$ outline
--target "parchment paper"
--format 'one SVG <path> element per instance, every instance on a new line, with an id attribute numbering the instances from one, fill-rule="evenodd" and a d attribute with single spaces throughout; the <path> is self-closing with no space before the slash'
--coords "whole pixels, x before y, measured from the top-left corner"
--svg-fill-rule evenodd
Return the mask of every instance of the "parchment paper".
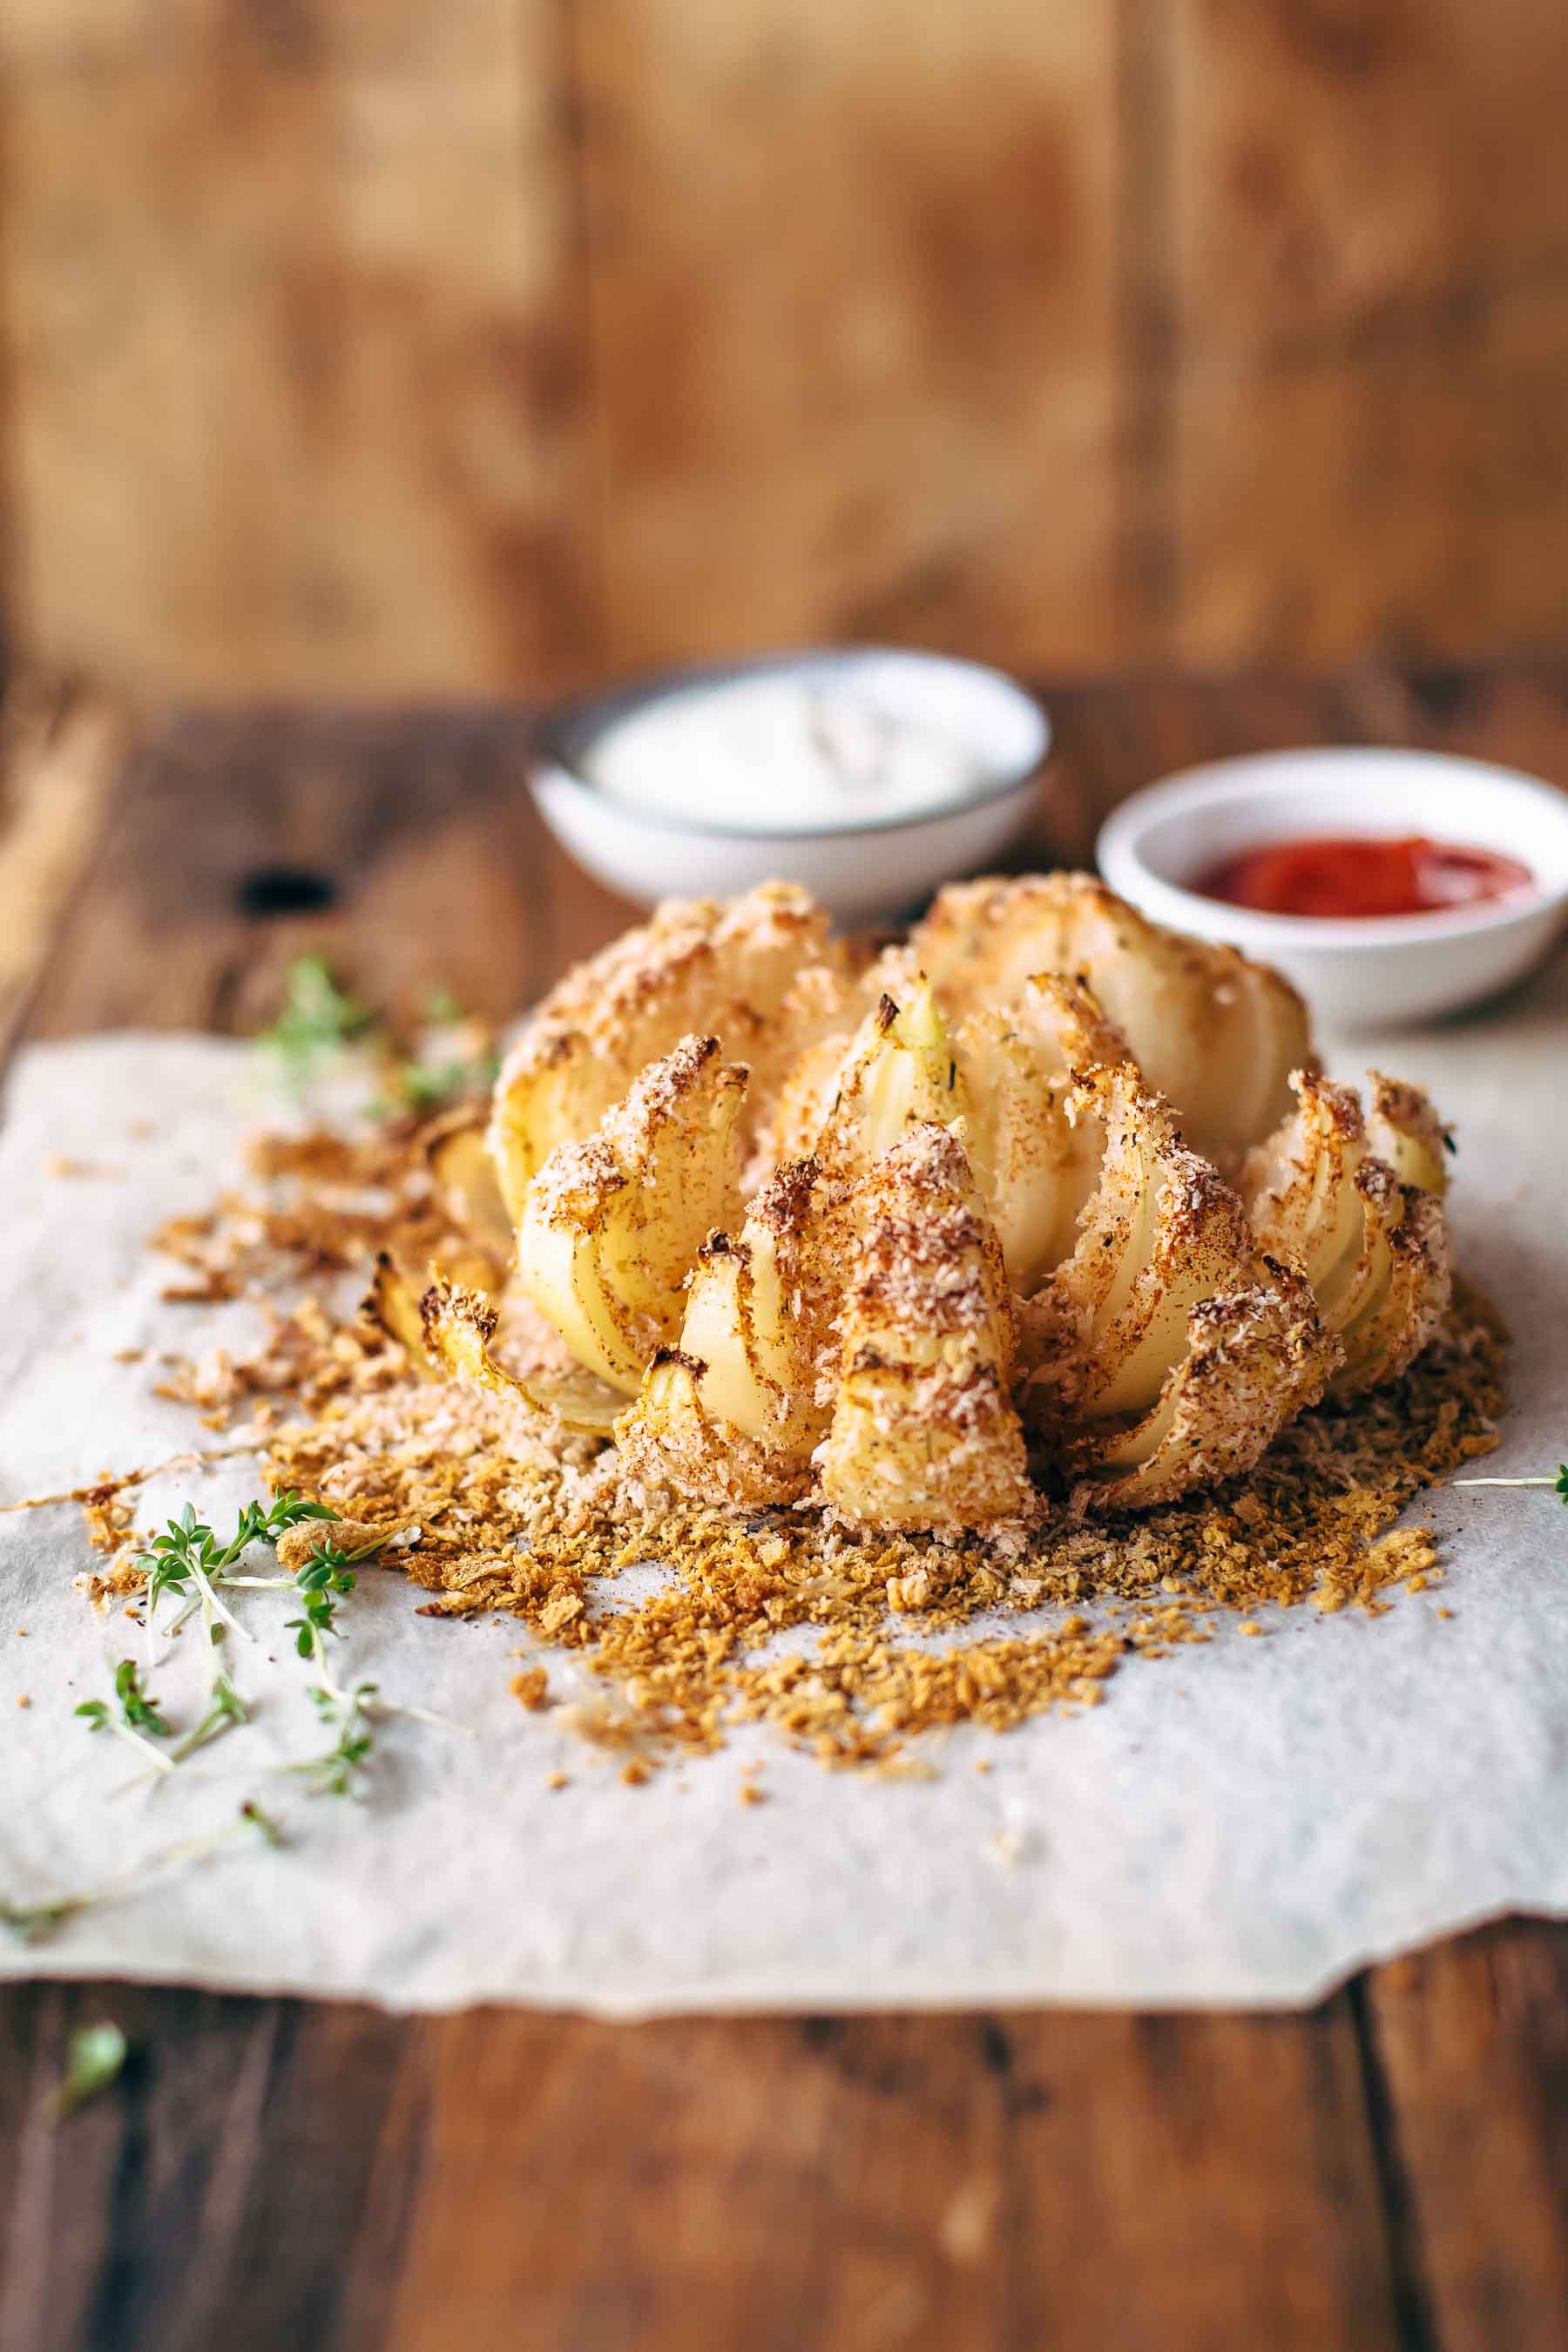
<path id="1" fill-rule="evenodd" d="M 1123 1668 L 1099 1708 L 991 1741 L 954 1734 L 922 1782 L 828 1774 L 763 1734 L 630 1790 L 615 1766 L 508 1696 L 519 1627 L 418 1618 L 418 1594 L 390 1574 L 363 1580 L 342 1665 L 471 1726 L 471 1738 L 407 1723 L 385 1728 L 374 1796 L 363 1806 L 309 1799 L 267 1767 L 321 1745 L 272 1596 L 252 1597 L 262 1649 L 234 1653 L 240 1681 L 260 1698 L 253 1725 L 161 1789 L 112 1795 L 137 1769 L 129 1753 L 72 1719 L 75 1702 L 105 1689 L 105 1662 L 142 1649 L 139 1627 L 94 1616 L 70 1581 L 89 1559 L 74 1507 L 0 1517 L 0 1896 L 42 1901 L 226 1820 L 250 1792 L 288 1815 L 288 1848 L 243 1847 L 24 1948 L 0 1941 L 0 1975 L 109 1975 L 372 1999 L 395 2009 L 441 2009 L 494 1998 L 607 2012 L 1062 2002 L 1152 2005 L 1300 2003 L 1358 1965 L 1504 1909 L 1568 1910 L 1568 1509 L 1548 1492 L 1443 1492 L 1416 1507 L 1446 1531 L 1447 1582 L 1374 1620 L 1302 1608 L 1266 1617 L 1267 1639 L 1242 1638 L 1222 1615 L 1212 1643 Z M 6 1232 L 0 1345 L 0 1502 L 216 1441 L 117 1353 L 244 1340 L 246 1310 L 169 1307 L 143 1237 L 163 1214 L 206 1202 L 261 1109 L 244 1050 L 210 1040 L 124 1035 L 32 1051 L 16 1069 L 0 1149 Z M 1428 1085 L 1462 1132 L 1454 1208 L 1465 1265 L 1499 1297 L 1516 1329 L 1516 1412 L 1486 1470 L 1552 1468 L 1568 1450 L 1567 963 L 1498 1011 L 1445 1030 L 1333 1047 L 1342 1076 L 1374 1062 Z M 191 1496 L 217 1523 L 258 1486 L 247 1462 L 171 1475 L 142 1498 L 140 1525 Z M 183 1642 L 162 1684 L 188 1712 L 195 1646 Z M 769 1801 L 740 1802 L 741 1765 L 755 1760 Z M 60 1157 L 100 1172 L 49 1174 Z"/>

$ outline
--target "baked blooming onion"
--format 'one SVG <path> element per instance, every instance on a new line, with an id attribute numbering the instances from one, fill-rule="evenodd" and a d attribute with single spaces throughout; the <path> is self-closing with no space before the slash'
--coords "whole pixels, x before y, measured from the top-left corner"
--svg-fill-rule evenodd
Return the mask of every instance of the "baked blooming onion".
<path id="1" fill-rule="evenodd" d="M 1304 1005 L 1280 976 L 1232 950 L 1160 929 L 1086 876 L 1060 874 L 951 886 L 905 940 L 878 955 L 836 940 L 805 892 L 770 884 L 736 901 L 673 903 L 570 974 L 541 1006 L 499 1076 L 487 1133 L 451 1120 L 431 1132 L 428 1164 L 478 1261 L 513 1252 L 499 1293 L 381 1268 L 373 1308 L 425 1374 L 473 1382 L 616 1444 L 621 1473 L 643 1488 L 748 1508 L 815 1502 L 863 1527 L 947 1531 L 1023 1524 L 1056 1498 L 1089 1511 L 1144 1508 L 1248 1468 L 1302 1409 L 1397 1377 L 1431 1337 L 1450 1295 L 1444 1129 L 1419 1091 L 1373 1073 L 1369 1105 L 1318 1071 Z M 495 1343 L 509 1317 L 544 1334 L 526 1367 Z"/>

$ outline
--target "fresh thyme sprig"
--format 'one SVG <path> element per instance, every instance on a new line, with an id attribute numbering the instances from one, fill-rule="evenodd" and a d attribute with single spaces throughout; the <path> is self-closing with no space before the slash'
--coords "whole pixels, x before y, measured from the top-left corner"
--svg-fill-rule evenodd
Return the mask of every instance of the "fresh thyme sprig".
<path id="1" fill-rule="evenodd" d="M 0 1930 L 25 1943 L 40 1940 L 81 1914 L 119 1901 L 172 1870 L 192 1866 L 211 1859 L 237 1840 L 258 1834 L 271 1847 L 285 1843 L 282 1825 L 252 1799 L 240 1806 L 237 1819 L 220 1831 L 170 1845 L 101 1885 L 35 1904 L 24 1904 L 0 1897 Z"/>
<path id="2" fill-rule="evenodd" d="M 1451 1480 L 1453 1486 L 1462 1487 L 1493 1486 L 1498 1487 L 1536 1487 L 1551 1489 L 1568 1502 L 1568 1464 L 1560 1464 L 1555 1474 L 1519 1476 L 1479 1476 Z"/>
<path id="3" fill-rule="evenodd" d="M 141 1680 L 133 1661 L 126 1658 L 116 1667 L 113 1679 L 115 1705 L 100 1699 L 85 1701 L 75 1707 L 76 1716 L 86 1720 L 92 1731 L 108 1730 L 147 1757 L 161 1774 L 174 1770 L 174 1759 L 153 1744 L 155 1739 L 170 1738 L 171 1728 Z"/>

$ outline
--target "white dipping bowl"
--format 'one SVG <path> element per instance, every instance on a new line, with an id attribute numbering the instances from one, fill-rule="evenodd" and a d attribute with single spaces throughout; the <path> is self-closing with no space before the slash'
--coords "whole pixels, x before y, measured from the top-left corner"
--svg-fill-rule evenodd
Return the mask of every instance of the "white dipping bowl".
<path id="1" fill-rule="evenodd" d="M 531 781 L 538 806 L 562 844 L 591 875 L 625 897 L 647 904 L 670 896 L 733 896 L 774 877 L 802 885 L 841 922 L 862 923 L 906 909 L 942 881 L 986 867 L 1026 828 L 1038 808 L 1038 774 L 1050 746 L 1050 725 L 1043 707 L 1016 680 L 982 665 L 910 649 L 858 647 L 784 654 L 682 670 L 572 703 L 546 719 L 536 739 Z M 802 823 L 776 780 L 759 798 L 756 780 L 738 762 L 732 789 L 746 815 L 742 824 L 619 795 L 589 772 L 594 746 L 615 726 L 658 701 L 762 677 L 797 676 L 812 687 L 834 686 L 862 667 L 874 671 L 880 693 L 918 723 L 922 714 L 973 740 L 984 778 L 956 787 L 951 797 L 850 823 Z"/>
<path id="2" fill-rule="evenodd" d="M 1282 752 L 1233 759 L 1193 769 L 1139 793 L 1110 817 L 1098 838 L 1098 862 L 1107 884 L 1158 922 L 1236 946 L 1285 971 L 1326 1025 L 1344 1029 L 1379 1027 L 1450 1013 L 1516 982 L 1546 954 L 1568 911 L 1568 795 L 1515 771 L 1418 751 L 1347 748 Z M 1230 906 L 1186 887 L 1206 866 L 1255 847 L 1306 836 L 1413 835 L 1500 852 L 1530 868 L 1536 886 L 1467 908 L 1411 916 L 1338 919 L 1277 915 Z"/>

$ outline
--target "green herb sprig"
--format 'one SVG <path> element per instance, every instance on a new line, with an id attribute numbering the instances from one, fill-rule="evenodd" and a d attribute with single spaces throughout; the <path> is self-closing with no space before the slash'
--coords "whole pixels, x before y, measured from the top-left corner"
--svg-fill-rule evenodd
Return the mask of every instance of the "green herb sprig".
<path id="1" fill-rule="evenodd" d="M 193 1505 L 187 1504 L 138 1562 L 148 1570 L 147 1619 L 150 1641 L 159 1603 L 167 1592 L 177 1594 L 186 1604 L 170 1630 L 175 1631 L 199 1608 L 209 1648 L 214 1638 L 215 1619 L 251 1639 L 220 1599 L 219 1587 L 265 1586 L 279 1580 L 236 1577 L 231 1571 L 243 1552 L 257 1541 L 275 1545 L 279 1536 L 303 1520 L 335 1518 L 332 1507 L 287 1490 L 268 1506 L 253 1500 L 242 1507 L 233 1537 L 222 1544 L 209 1525 L 197 1519 Z"/>
<path id="2" fill-rule="evenodd" d="M 388 1028 L 381 1014 L 341 986 L 325 958 L 309 954 L 291 962 L 285 972 L 283 1007 L 276 1021 L 256 1037 L 259 1049 L 277 1059 L 290 1090 L 298 1093 L 351 1046 L 374 1039 L 384 1070 L 384 1092 L 366 1106 L 367 1115 L 384 1121 L 412 1114 L 422 1117 L 490 1088 L 499 1072 L 499 1061 L 485 1024 L 471 1019 L 449 989 L 430 990 L 424 1007 L 424 1030 L 447 1034 L 422 1040 L 431 1050 L 408 1052 Z"/>
<path id="3" fill-rule="evenodd" d="M 306 1658 L 320 1654 L 321 1636 L 342 1633 L 335 1621 L 339 1598 L 353 1592 L 358 1581 L 349 1563 L 364 1553 L 347 1553 L 329 1539 L 323 1539 L 293 1580 L 293 1588 L 301 1597 L 303 1616 L 287 1621 L 289 1630 L 295 1632 L 297 1654 Z"/>
<path id="4" fill-rule="evenodd" d="M 112 2022 L 104 2021 L 81 2027 L 71 2033 L 68 2042 L 66 2068 L 62 2079 L 46 2103 L 45 2112 L 52 2122 L 60 2123 L 112 2085 L 123 2070 L 131 2049 L 123 2032 Z"/>
<path id="5" fill-rule="evenodd" d="M 1552 1490 L 1562 1498 L 1568 1502 L 1568 1464 L 1560 1464 L 1555 1474 L 1519 1476 L 1480 1476 L 1455 1479 L 1449 1483 L 1458 1487 L 1478 1487 L 1481 1486 L 1525 1488 L 1533 1487 Z"/>
<path id="6" fill-rule="evenodd" d="M 376 1685 L 365 1680 L 345 1692 L 330 1684 L 310 1687 L 309 1694 L 328 1729 L 337 1733 L 333 1745 L 321 1753 L 282 1769 L 305 1780 L 309 1794 L 356 1799 L 364 1794 L 366 1771 L 375 1738 L 372 1718 L 376 1700 Z"/>
<path id="7" fill-rule="evenodd" d="M 171 1737 L 171 1728 L 143 1685 L 133 1660 L 126 1659 L 119 1663 L 113 1675 L 114 1702 L 97 1699 L 81 1702 L 73 1712 L 95 1732 L 109 1731 L 149 1759 L 161 1775 L 174 1769 L 171 1756 L 159 1750 L 153 1741 Z"/>
<path id="8" fill-rule="evenodd" d="M 339 986 L 325 958 L 312 953 L 291 961 L 285 974 L 283 1008 L 271 1026 L 258 1034 L 258 1045 L 279 1058 L 287 1080 L 296 1089 L 307 1083 L 321 1066 L 377 1024 L 374 1011 Z"/>
<path id="9" fill-rule="evenodd" d="M 268 1845 L 275 1847 L 286 1843 L 282 1824 L 252 1799 L 240 1806 L 237 1818 L 218 1831 L 166 1847 L 120 1874 L 97 1885 L 38 1903 L 26 1904 L 0 1897 L 0 1929 L 25 1944 L 43 1939 L 82 1913 L 121 1901 L 173 1871 L 196 1866 L 213 1858 L 237 1841 L 258 1834 Z"/>
<path id="10" fill-rule="evenodd" d="M 208 1707 L 194 1727 L 181 1738 L 170 1753 L 170 1759 L 175 1766 L 232 1728 L 243 1726 L 250 1720 L 247 1708 L 225 1670 L 218 1668 L 210 1685 Z"/>

